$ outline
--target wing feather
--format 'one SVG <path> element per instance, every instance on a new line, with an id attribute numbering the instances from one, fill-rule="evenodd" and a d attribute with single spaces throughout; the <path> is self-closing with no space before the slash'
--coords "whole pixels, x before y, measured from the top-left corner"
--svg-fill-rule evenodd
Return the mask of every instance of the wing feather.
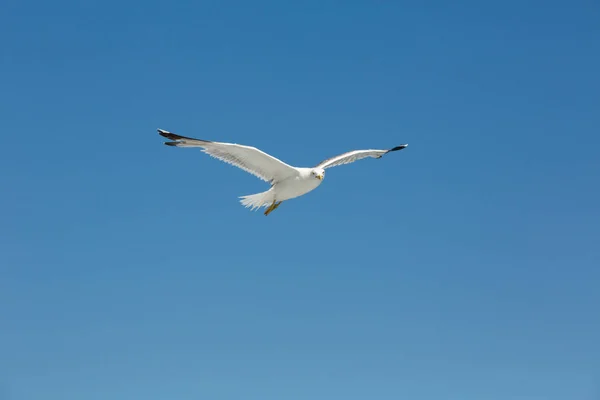
<path id="1" fill-rule="evenodd" d="M 287 178 L 297 174 L 297 170 L 293 167 L 270 155 L 254 147 L 230 143 L 216 142 L 190 138 L 159 129 L 157 133 L 173 141 L 164 144 L 177 147 L 198 147 L 203 149 L 202 151 L 215 158 L 239 168 L 261 179 L 273 183 Z"/>
<path id="2" fill-rule="evenodd" d="M 401 150 L 407 147 L 407 144 L 403 144 L 388 150 L 378 150 L 374 149 L 362 150 L 356 150 L 347 152 L 333 157 L 325 160 L 319 163 L 315 168 L 321 168 L 325 169 L 345 164 L 351 163 L 358 160 L 369 157 L 376 158 L 380 158 L 384 155 L 390 152 Z"/>

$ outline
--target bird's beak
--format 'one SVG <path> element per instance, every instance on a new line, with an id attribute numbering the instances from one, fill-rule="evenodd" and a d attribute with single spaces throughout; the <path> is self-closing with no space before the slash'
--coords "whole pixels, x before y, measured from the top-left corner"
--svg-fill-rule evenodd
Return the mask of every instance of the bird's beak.
<path id="1" fill-rule="evenodd" d="M 316 177 L 318 178 L 316 179 L 323 180 L 323 175 L 317 175 Z"/>

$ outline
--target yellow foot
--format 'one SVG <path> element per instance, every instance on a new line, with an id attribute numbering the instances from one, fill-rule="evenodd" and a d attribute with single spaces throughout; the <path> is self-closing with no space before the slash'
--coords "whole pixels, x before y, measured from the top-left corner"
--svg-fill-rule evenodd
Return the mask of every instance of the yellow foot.
<path id="1" fill-rule="evenodd" d="M 278 202 L 274 201 L 273 202 L 267 209 L 264 214 L 266 216 L 270 214 L 273 211 L 278 208 L 282 201 Z"/>

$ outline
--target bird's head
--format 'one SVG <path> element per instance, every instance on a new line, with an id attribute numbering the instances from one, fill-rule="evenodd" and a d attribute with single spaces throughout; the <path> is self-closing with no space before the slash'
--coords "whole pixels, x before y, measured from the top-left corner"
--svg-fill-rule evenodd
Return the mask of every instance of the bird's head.
<path id="1" fill-rule="evenodd" d="M 311 173 L 313 177 L 322 181 L 324 179 L 325 173 L 324 169 L 320 168 L 316 168 L 312 170 Z"/>

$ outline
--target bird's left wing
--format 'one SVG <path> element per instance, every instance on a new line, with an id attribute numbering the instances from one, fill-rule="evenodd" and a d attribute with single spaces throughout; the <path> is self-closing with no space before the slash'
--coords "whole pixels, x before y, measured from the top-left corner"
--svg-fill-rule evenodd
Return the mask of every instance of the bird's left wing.
<path id="1" fill-rule="evenodd" d="M 270 155 L 254 147 L 236 144 L 202 140 L 181 136 L 164 130 L 158 129 L 158 134 L 173 141 L 164 143 L 167 145 L 178 147 L 197 147 L 202 148 L 205 153 L 220 160 L 233 165 L 261 179 L 272 183 L 278 181 L 283 180 L 296 174 L 297 170 L 293 167 Z"/>
<path id="2" fill-rule="evenodd" d="M 390 152 L 401 150 L 407 147 L 407 144 L 403 144 L 388 150 L 358 150 L 350 151 L 328 159 L 321 162 L 314 168 L 322 168 L 324 169 L 345 164 L 351 163 L 358 160 L 368 157 L 376 158 L 380 158 L 384 155 Z"/>

